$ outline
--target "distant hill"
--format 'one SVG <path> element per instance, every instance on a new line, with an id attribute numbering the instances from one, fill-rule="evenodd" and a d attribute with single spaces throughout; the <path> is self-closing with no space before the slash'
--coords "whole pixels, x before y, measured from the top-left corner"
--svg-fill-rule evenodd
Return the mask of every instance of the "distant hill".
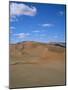
<path id="1" fill-rule="evenodd" d="M 12 61 L 21 61 L 19 60 L 26 61 L 40 61 L 41 59 L 42 63 L 44 59 L 44 61 L 49 60 L 61 60 L 65 58 L 65 54 L 64 56 L 65 52 L 65 44 L 63 43 L 43 43 L 31 41 L 23 41 L 25 42 L 20 42 L 16 44 L 10 44 L 10 57 Z"/>
<path id="2" fill-rule="evenodd" d="M 66 47 L 66 43 L 62 42 L 50 42 L 50 44 L 51 44 L 62 47 Z"/>

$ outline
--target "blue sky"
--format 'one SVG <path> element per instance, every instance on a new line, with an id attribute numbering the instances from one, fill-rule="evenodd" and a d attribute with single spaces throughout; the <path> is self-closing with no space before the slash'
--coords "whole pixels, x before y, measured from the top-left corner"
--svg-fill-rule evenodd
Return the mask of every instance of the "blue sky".
<path id="1" fill-rule="evenodd" d="M 66 34 L 65 29 L 65 5 L 48 4 L 34 3 L 17 2 L 10 2 L 10 43 L 15 43 L 23 41 L 31 41 L 46 42 L 65 42 L 65 32 Z"/>

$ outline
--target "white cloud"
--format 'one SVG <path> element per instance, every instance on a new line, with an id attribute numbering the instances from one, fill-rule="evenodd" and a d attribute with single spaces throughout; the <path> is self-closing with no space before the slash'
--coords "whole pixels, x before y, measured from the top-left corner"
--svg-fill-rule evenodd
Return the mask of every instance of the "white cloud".
<path id="1" fill-rule="evenodd" d="M 11 3 L 10 6 L 10 15 L 11 17 L 16 16 L 24 15 L 31 16 L 35 16 L 37 12 L 37 11 L 36 7 L 32 6 L 30 7 L 27 5 L 22 3 L 22 4 L 15 3 Z"/>
<path id="2" fill-rule="evenodd" d="M 10 30 L 15 30 L 15 27 L 11 26 L 10 25 Z"/>
<path id="3" fill-rule="evenodd" d="M 13 32 L 16 28 L 12 26 L 10 26 L 10 30 L 9 33 L 12 34 L 13 34 Z"/>
<path id="4" fill-rule="evenodd" d="M 13 34 L 13 31 L 11 29 L 9 33 L 12 34 Z"/>
<path id="5" fill-rule="evenodd" d="M 28 5 L 21 3 L 23 4 L 15 3 L 11 3 L 10 6 L 10 22 L 13 22 L 18 21 L 17 16 L 24 15 L 31 16 L 35 16 L 37 12 L 37 11 L 36 7 L 33 6 L 29 7 Z"/>
<path id="6" fill-rule="evenodd" d="M 14 22 L 19 20 L 15 17 L 17 16 L 10 16 L 10 22 Z"/>
<path id="7" fill-rule="evenodd" d="M 42 27 L 52 27 L 53 25 L 54 24 L 46 23 L 45 24 L 41 24 Z"/>
<path id="8" fill-rule="evenodd" d="M 41 31 L 38 30 L 34 30 L 36 31 L 31 31 L 37 33 Z"/>
<path id="9" fill-rule="evenodd" d="M 59 11 L 59 15 L 62 16 L 64 15 L 64 12 L 63 11 Z"/>
<path id="10" fill-rule="evenodd" d="M 17 36 L 15 37 L 22 39 L 20 38 L 24 38 L 30 35 L 29 33 L 17 33 L 19 34 L 14 34 L 14 36 Z"/>

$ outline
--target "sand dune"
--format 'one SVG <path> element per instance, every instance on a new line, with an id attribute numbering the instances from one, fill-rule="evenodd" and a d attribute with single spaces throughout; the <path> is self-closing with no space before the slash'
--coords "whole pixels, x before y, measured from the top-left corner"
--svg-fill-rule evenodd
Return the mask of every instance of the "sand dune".
<path id="1" fill-rule="evenodd" d="M 65 47 L 59 44 L 54 44 L 48 43 L 50 44 L 45 43 L 33 42 L 23 42 L 19 43 L 10 45 L 10 88 L 25 87 L 39 86 L 58 85 L 65 85 Z"/>

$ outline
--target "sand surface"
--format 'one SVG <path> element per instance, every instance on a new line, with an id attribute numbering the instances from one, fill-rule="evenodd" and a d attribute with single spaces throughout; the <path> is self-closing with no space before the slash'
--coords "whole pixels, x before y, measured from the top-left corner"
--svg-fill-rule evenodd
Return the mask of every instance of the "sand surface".
<path id="1" fill-rule="evenodd" d="M 28 87 L 43 86 L 61 85 L 65 85 L 65 48 L 57 46 L 51 45 L 34 45 L 30 43 L 29 43 L 25 44 L 25 46 L 24 50 L 22 49 L 22 45 L 20 44 L 17 46 L 10 47 L 10 54 L 11 52 L 10 57 L 10 78 L 9 76 L 10 82 L 10 88 Z"/>

